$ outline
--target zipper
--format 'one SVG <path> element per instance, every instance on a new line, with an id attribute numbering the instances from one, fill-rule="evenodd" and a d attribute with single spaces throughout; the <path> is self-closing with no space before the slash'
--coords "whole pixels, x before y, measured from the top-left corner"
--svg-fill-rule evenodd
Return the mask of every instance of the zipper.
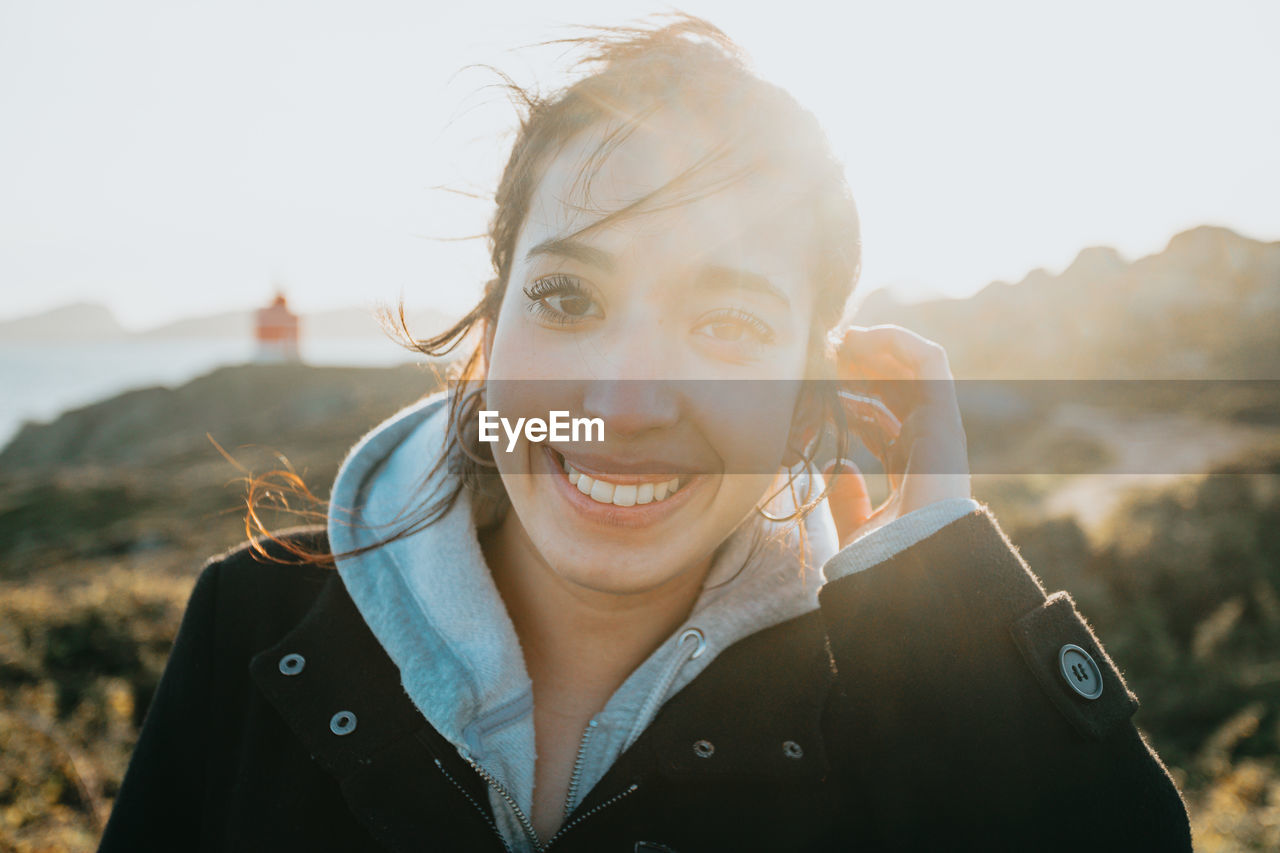
<path id="1" fill-rule="evenodd" d="M 501 796 L 513 813 L 534 850 L 540 851 L 544 849 L 530 820 L 507 789 L 491 774 L 467 755 L 462 756 L 478 775 L 483 779 Z"/>
<path id="2" fill-rule="evenodd" d="M 592 718 L 584 730 L 580 740 L 576 757 L 564 804 L 564 819 L 568 819 L 572 811 L 574 801 L 580 784 L 582 770 L 585 763 L 585 752 L 588 741 L 598 725 L 598 721 Z"/>
<path id="3" fill-rule="evenodd" d="M 626 789 L 561 826 L 559 830 L 544 844 L 539 839 L 531 821 L 520 808 L 507 789 L 491 774 L 468 756 L 462 756 L 477 774 L 501 796 L 517 819 L 533 849 L 539 853 L 544 853 L 568 831 L 579 824 L 636 791 L 639 786 L 634 782 Z M 442 773 L 480 814 L 486 823 L 498 838 L 507 852 L 512 853 L 512 848 L 488 813 L 444 767 L 440 760 L 436 758 L 435 763 Z M 590 733 L 596 726 L 594 719 L 583 734 L 582 746 L 586 743 Z M 571 792 L 581 768 L 575 764 L 575 779 L 571 781 Z"/>
<path id="4" fill-rule="evenodd" d="M 628 788 L 580 815 L 572 821 L 563 825 L 539 850 L 544 851 L 549 850 L 555 842 L 563 837 L 570 829 L 636 791 L 639 786 L 633 782 Z"/>
<path id="5" fill-rule="evenodd" d="M 440 760 L 436 758 L 435 763 L 442 773 L 463 795 L 480 814 L 482 818 L 499 839 L 506 851 L 513 853 L 512 848 L 499 830 L 496 824 L 489 815 L 461 784 L 444 768 Z"/>

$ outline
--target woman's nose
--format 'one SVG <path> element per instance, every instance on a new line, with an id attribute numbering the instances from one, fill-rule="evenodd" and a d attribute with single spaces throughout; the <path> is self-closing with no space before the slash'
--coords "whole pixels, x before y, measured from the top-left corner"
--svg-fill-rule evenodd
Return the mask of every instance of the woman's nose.
<path id="1" fill-rule="evenodd" d="M 678 388 L 670 371 L 669 357 L 673 349 L 663 341 L 661 323 L 633 322 L 616 327 L 601 342 L 588 372 L 590 377 L 584 392 L 584 407 L 588 416 L 604 418 L 606 434 L 625 436 L 672 425 L 679 419 L 680 407 Z"/>
<path id="2" fill-rule="evenodd" d="M 680 397 L 675 381 L 652 378 L 598 378 L 587 381 L 583 399 L 583 408 L 588 417 L 598 417 L 604 420 L 605 436 L 630 437 L 652 430 L 670 428 L 676 424 L 680 415 Z"/>

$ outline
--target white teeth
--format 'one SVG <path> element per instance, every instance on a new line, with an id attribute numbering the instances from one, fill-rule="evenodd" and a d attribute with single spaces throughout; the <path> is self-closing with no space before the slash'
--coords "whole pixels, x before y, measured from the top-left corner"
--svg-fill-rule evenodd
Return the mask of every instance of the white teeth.
<path id="1" fill-rule="evenodd" d="M 612 503 L 616 485 L 602 480 L 596 480 L 591 487 L 590 496 L 593 500 L 602 503 Z"/>
<path id="2" fill-rule="evenodd" d="M 610 504 L 622 507 L 628 507 L 662 501 L 679 489 L 680 481 L 678 477 L 658 483 L 616 484 L 594 478 L 577 470 L 565 460 L 564 465 L 570 483 L 576 486 L 579 491 L 600 503 Z"/>

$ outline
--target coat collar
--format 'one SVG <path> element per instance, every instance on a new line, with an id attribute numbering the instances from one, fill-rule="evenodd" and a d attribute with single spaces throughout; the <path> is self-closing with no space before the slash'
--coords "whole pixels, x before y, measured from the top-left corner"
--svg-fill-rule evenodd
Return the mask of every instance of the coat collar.
<path id="1" fill-rule="evenodd" d="M 353 812 L 364 820 L 375 836 L 395 849 L 418 849 L 442 822 L 473 819 L 492 823 L 486 784 L 431 726 L 400 687 L 400 674 L 354 606 L 339 576 L 330 575 L 305 617 L 277 643 L 254 656 L 249 670 L 256 685 L 313 757 L 338 780 Z M 701 675 L 668 701 L 645 732 L 615 763 L 574 812 L 581 816 L 628 787 L 679 783 L 714 784 L 715 780 L 796 782 L 826 778 L 830 769 L 820 721 L 833 676 L 819 614 L 812 612 L 746 638 L 721 654 Z"/>
<path id="2" fill-rule="evenodd" d="M 432 828 L 457 819 L 460 812 L 456 798 L 460 791 L 478 804 L 488 802 L 483 781 L 473 775 L 455 751 L 434 731 L 402 690 L 398 671 L 365 624 L 337 574 L 331 574 L 304 618 L 281 641 L 253 656 L 249 669 L 253 681 L 314 759 L 337 779 L 350 808 L 379 840 L 394 850 L 421 850 L 424 839 L 434 837 Z M 471 820 L 485 820 L 479 809 L 471 810 Z M 495 850 L 503 849 L 497 835 L 493 835 Z"/>

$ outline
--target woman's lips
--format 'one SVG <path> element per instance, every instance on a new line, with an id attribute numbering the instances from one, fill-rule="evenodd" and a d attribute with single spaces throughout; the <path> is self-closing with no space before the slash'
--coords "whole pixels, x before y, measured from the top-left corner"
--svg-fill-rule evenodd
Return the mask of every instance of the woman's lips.
<path id="1" fill-rule="evenodd" d="M 685 502 L 706 477 L 702 475 L 670 477 L 652 474 L 591 474 L 580 469 L 562 455 L 544 445 L 542 449 L 544 462 L 565 499 L 578 511 L 592 520 L 613 526 L 636 527 L 651 524 L 669 515 Z"/>

